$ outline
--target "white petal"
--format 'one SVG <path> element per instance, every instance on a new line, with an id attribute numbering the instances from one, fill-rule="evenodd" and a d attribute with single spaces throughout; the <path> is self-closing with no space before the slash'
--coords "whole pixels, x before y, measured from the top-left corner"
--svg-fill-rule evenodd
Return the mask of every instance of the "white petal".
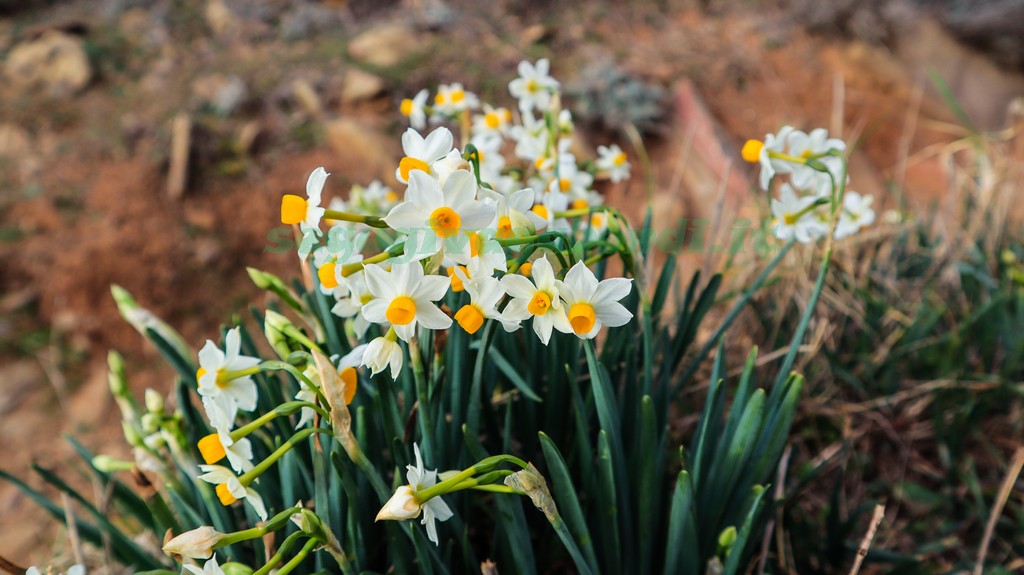
<path id="1" fill-rule="evenodd" d="M 475 177 L 470 172 L 463 170 L 457 170 L 449 175 L 445 183 L 443 191 L 445 204 L 457 209 L 475 200 L 477 187 Z"/>
<path id="2" fill-rule="evenodd" d="M 424 143 L 423 157 L 421 158 L 429 164 L 447 155 L 453 148 L 453 136 L 450 130 L 444 127 L 439 127 L 426 136 Z"/>
<path id="3" fill-rule="evenodd" d="M 225 358 L 224 354 L 213 341 L 207 340 L 206 344 L 198 353 L 200 366 L 204 368 L 209 372 L 215 371 L 224 365 Z"/>
<path id="4" fill-rule="evenodd" d="M 582 260 L 574 265 L 566 274 L 563 283 L 567 289 L 570 297 L 565 299 L 569 303 L 574 303 L 580 301 L 590 301 L 599 285 L 595 275 Z"/>
<path id="5" fill-rule="evenodd" d="M 593 294 L 592 301 L 595 306 L 611 301 L 618 301 L 628 296 L 632 288 L 632 279 L 624 278 L 610 278 L 601 281 L 597 286 Z"/>
<path id="6" fill-rule="evenodd" d="M 606 302 L 600 305 L 595 305 L 595 315 L 602 323 L 611 327 L 616 327 L 624 325 L 632 319 L 633 315 L 623 306 L 616 302 Z"/>
<path id="7" fill-rule="evenodd" d="M 522 276 L 515 274 L 509 274 L 503 277 L 501 281 L 507 293 L 514 298 L 524 298 L 528 299 L 532 297 L 538 288 L 528 279 Z"/>
<path id="8" fill-rule="evenodd" d="M 384 219 L 385 223 L 395 230 L 414 230 L 426 227 L 429 218 L 429 214 L 421 205 L 410 202 L 403 202 L 393 207 Z"/>
<path id="9" fill-rule="evenodd" d="M 397 295 L 394 284 L 393 279 L 390 274 L 375 264 L 368 264 L 364 267 L 366 283 L 369 290 L 375 297 L 392 299 Z"/>
<path id="10" fill-rule="evenodd" d="M 416 318 L 422 327 L 433 330 L 448 329 L 452 324 L 452 319 L 435 306 L 426 301 L 418 300 L 417 305 Z"/>
<path id="11" fill-rule="evenodd" d="M 373 323 L 382 324 L 386 322 L 386 311 L 392 299 L 377 298 L 360 307 L 362 316 L 367 320 Z"/>
<path id="12" fill-rule="evenodd" d="M 517 298 L 510 301 L 501 314 L 503 318 L 509 321 L 516 322 L 528 319 L 532 315 L 528 310 L 528 300 L 520 298 Z"/>
<path id="13" fill-rule="evenodd" d="M 444 297 L 448 290 L 450 285 L 450 278 L 446 276 L 433 275 L 423 277 L 419 282 L 419 284 L 410 294 L 413 299 L 418 300 L 422 299 L 432 301 L 436 301 Z"/>
<path id="14" fill-rule="evenodd" d="M 440 184 L 432 177 L 421 170 L 413 170 L 409 176 L 409 186 L 406 192 L 405 200 L 416 204 L 422 206 L 426 209 L 432 210 L 444 205 L 444 196 Z M 429 218 L 429 212 L 424 216 Z"/>
<path id="15" fill-rule="evenodd" d="M 556 309 L 554 307 L 546 313 L 544 317 L 550 317 L 552 321 L 554 328 L 563 333 L 573 333 L 573 329 L 567 317 L 565 309 Z"/>
<path id="16" fill-rule="evenodd" d="M 533 318 L 533 328 L 540 340 L 544 345 L 548 344 L 552 331 L 554 313 L 547 313 Z"/>
<path id="17" fill-rule="evenodd" d="M 267 521 L 267 512 L 261 497 L 255 490 L 248 488 L 246 491 L 245 499 L 253 508 L 262 521 Z"/>
<path id="18" fill-rule="evenodd" d="M 319 204 L 319 200 L 326 180 L 329 174 L 325 171 L 323 167 L 317 167 L 310 175 L 307 181 L 307 196 L 312 199 L 316 200 L 315 204 Z"/>
<path id="19" fill-rule="evenodd" d="M 459 213 L 461 220 L 461 228 L 465 230 L 479 230 L 485 228 L 494 220 L 496 211 L 495 204 L 488 202 L 478 202 L 474 201 L 460 210 Z"/>

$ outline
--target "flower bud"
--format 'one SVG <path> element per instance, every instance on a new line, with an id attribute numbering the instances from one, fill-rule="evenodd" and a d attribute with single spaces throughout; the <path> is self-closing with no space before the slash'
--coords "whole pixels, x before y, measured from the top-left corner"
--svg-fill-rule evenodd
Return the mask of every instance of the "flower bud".
<path id="1" fill-rule="evenodd" d="M 142 335 L 148 337 L 147 330 L 151 330 L 157 334 L 183 358 L 188 358 L 192 356 L 191 348 L 180 335 L 174 329 L 137 303 L 128 291 L 115 284 L 111 286 L 112 294 L 119 311 L 123 318 L 127 321 Z"/>
<path id="2" fill-rule="evenodd" d="M 140 447 L 144 445 L 144 443 L 142 435 L 133 422 L 126 420 L 122 420 L 122 426 L 123 432 L 127 443 L 134 447 Z"/>
<path id="3" fill-rule="evenodd" d="M 142 429 L 147 433 L 154 433 L 159 431 L 162 418 L 158 415 L 153 413 L 145 413 L 141 419 Z"/>
<path id="4" fill-rule="evenodd" d="M 147 389 L 145 392 L 145 404 L 148 412 L 160 416 L 164 415 L 165 406 L 163 396 L 155 390 L 151 389 Z"/>
<path id="5" fill-rule="evenodd" d="M 404 520 L 418 517 L 421 511 L 421 505 L 414 495 L 411 485 L 401 485 L 380 511 L 376 517 L 375 521 L 386 520 Z"/>
<path id="6" fill-rule="evenodd" d="M 93 467 L 102 472 L 107 473 L 118 471 L 129 471 L 134 468 L 134 463 L 127 461 L 117 459 L 107 455 L 96 455 L 91 461 Z"/>
<path id="7" fill-rule="evenodd" d="M 169 555 L 178 555 L 194 559 L 207 559 L 211 557 L 215 546 L 225 535 L 208 526 L 202 526 L 174 537 L 163 546 L 163 551 Z"/>

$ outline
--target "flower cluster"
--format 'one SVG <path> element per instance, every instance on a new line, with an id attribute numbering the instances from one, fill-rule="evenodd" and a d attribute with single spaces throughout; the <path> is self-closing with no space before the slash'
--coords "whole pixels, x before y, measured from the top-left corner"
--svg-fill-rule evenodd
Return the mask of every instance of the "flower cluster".
<path id="1" fill-rule="evenodd" d="M 491 319 L 511 333 L 531 319 L 537 337 L 547 345 L 553 329 L 591 340 L 603 326 L 622 326 L 633 316 L 618 302 L 631 291 L 629 279 L 613 278 L 600 281 L 587 265 L 627 249 L 625 239 L 616 225 L 617 211 L 605 207 L 594 184 L 601 179 L 617 184 L 630 176 L 627 154 L 618 145 L 600 146 L 593 161 L 580 162 L 572 151 L 574 129 L 570 112 L 559 108 L 559 82 L 551 77 L 547 60 L 520 63 L 519 76 L 509 83 L 509 93 L 518 100 L 517 111 L 484 103 L 460 84 L 441 85 L 429 106 L 430 94 L 425 90 L 401 102 L 400 111 L 412 124 L 402 136 L 403 155 L 395 169 L 395 180 L 406 188 L 400 196 L 378 182 L 351 190 L 347 201 L 333 199 L 328 209 L 319 207 L 328 172 L 318 167 L 309 177 L 306 196 L 284 196 L 281 221 L 297 225 L 305 240 L 298 254 L 311 257 L 322 292 L 334 297 L 333 313 L 349 321 L 356 338 L 365 338 L 371 326 L 379 326 L 381 334 L 369 341 L 360 360 L 374 375 L 385 370 L 397 378 L 404 361 L 398 339 L 410 344 L 421 330 L 447 330 L 455 323 L 472 335 Z M 428 122 L 458 125 L 465 140 L 458 149 L 452 130 L 442 125 L 424 134 Z M 369 257 L 364 252 L 371 230 L 382 251 Z M 445 302 L 458 304 L 454 314 L 444 312 Z"/>
<path id="2" fill-rule="evenodd" d="M 872 208 L 873 197 L 846 190 L 847 173 L 844 155 L 846 144 L 841 139 L 829 138 L 826 129 L 815 129 L 808 134 L 786 125 L 776 134 L 768 134 L 763 141 L 750 140 L 743 146 L 742 155 L 746 161 L 760 164 L 760 185 L 765 192 L 770 191 L 773 180 L 780 175 L 789 178 L 779 186 L 779 197 L 771 199 L 771 210 L 775 223 L 774 231 L 777 237 L 784 240 L 795 239 L 802 243 L 810 243 L 827 235 L 833 226 L 833 209 L 839 205 L 838 220 L 834 224 L 834 238 L 841 239 L 853 234 L 874 222 L 875 214 Z"/>

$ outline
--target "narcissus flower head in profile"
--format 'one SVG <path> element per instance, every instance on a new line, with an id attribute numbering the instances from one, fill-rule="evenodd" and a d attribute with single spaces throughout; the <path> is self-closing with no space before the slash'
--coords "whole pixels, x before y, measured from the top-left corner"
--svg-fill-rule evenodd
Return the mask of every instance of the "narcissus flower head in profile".
<path id="1" fill-rule="evenodd" d="M 205 473 L 197 478 L 215 485 L 216 493 L 220 501 L 225 507 L 240 499 L 245 499 L 264 522 L 267 518 L 267 512 L 261 496 L 255 490 L 241 482 L 239 478 L 228 468 L 216 465 L 199 465 L 200 470 Z"/>
<path id="2" fill-rule="evenodd" d="M 593 339 L 597 334 L 603 325 L 614 327 L 622 326 L 629 322 L 633 316 L 619 301 L 629 294 L 632 284 L 632 279 L 622 278 L 610 278 L 598 281 L 595 274 L 580 260 L 567 272 L 563 281 L 559 283 L 560 294 L 565 303 L 567 317 L 573 332 L 582 339 Z"/>
<path id="3" fill-rule="evenodd" d="M 210 559 L 213 554 L 213 548 L 226 536 L 210 526 L 201 526 L 201 527 L 179 534 L 163 545 L 162 549 L 166 553 L 194 559 Z"/>
<path id="4" fill-rule="evenodd" d="M 306 187 L 307 198 L 295 195 L 285 195 L 282 200 L 281 213 L 281 222 L 287 224 L 299 224 L 302 231 L 319 230 L 319 224 L 326 210 L 320 206 L 323 187 L 329 174 L 322 167 L 318 167 L 309 176 Z"/>
<path id="5" fill-rule="evenodd" d="M 408 98 L 403 99 L 400 104 L 400 111 L 402 115 L 408 117 L 411 126 L 417 130 L 423 130 L 426 126 L 426 104 L 429 94 L 428 89 L 423 89 L 410 99 Z"/>
<path id="6" fill-rule="evenodd" d="M 389 272 L 374 263 L 365 266 L 367 286 L 376 298 L 361 307 L 361 312 L 368 321 L 379 324 L 390 323 L 400 339 L 407 342 L 416 335 L 417 327 L 435 330 L 450 328 L 452 320 L 433 303 L 445 296 L 451 282 L 447 276 L 433 275 L 425 276 L 421 265 L 418 261 L 403 264 L 394 264 Z"/>
<path id="7" fill-rule="evenodd" d="M 363 355 L 362 364 L 371 370 L 371 376 L 375 375 L 389 368 L 392 379 L 397 379 L 403 365 L 403 353 L 401 347 L 397 342 L 397 335 L 393 327 L 383 336 L 377 337 L 368 343 Z"/>
<path id="8" fill-rule="evenodd" d="M 407 484 L 399 487 L 394 494 L 379 512 L 375 520 L 402 520 L 411 519 L 422 515 L 421 524 L 425 525 L 429 539 L 437 545 L 439 544 L 436 522 L 444 522 L 454 514 L 446 503 L 438 496 L 423 502 L 416 498 L 416 493 L 434 486 L 437 482 L 437 470 L 425 470 L 418 444 L 414 444 L 416 466 L 407 465 Z"/>

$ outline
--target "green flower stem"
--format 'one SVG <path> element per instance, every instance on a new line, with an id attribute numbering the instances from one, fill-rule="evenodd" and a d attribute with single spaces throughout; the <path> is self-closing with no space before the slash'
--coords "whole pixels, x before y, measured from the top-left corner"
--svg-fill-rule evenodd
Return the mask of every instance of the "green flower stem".
<path id="1" fill-rule="evenodd" d="M 342 266 L 342 276 L 347 277 L 363 269 L 366 264 L 373 264 L 380 263 L 386 260 L 404 253 L 405 241 L 394 244 L 382 252 L 358 262 Z"/>
<path id="2" fill-rule="evenodd" d="M 312 403 L 303 401 L 293 401 L 281 405 L 247 424 L 232 431 L 229 435 L 231 439 L 236 441 L 248 435 L 279 416 L 286 416 L 294 413 L 303 407 L 307 407 L 315 410 L 323 417 L 329 420 L 330 414 L 318 406 Z"/>
<path id="3" fill-rule="evenodd" d="M 307 348 L 319 351 L 323 351 L 315 342 L 311 340 L 297 328 L 293 325 L 289 324 L 282 329 L 280 332 L 292 338 L 306 346 Z"/>
<path id="4" fill-rule="evenodd" d="M 317 385 L 294 366 L 289 363 L 278 360 L 271 360 L 260 363 L 260 367 L 269 371 L 285 371 L 304 382 L 308 388 L 314 391 L 320 399 L 323 405 L 328 405 L 320 387 Z"/>
<path id="5" fill-rule="evenodd" d="M 504 247 L 549 241 L 556 239 L 561 239 L 565 244 L 566 248 L 570 247 L 572 244 L 567 235 L 562 232 L 543 232 L 545 233 L 509 238 L 499 238 L 495 240 Z"/>
<path id="6" fill-rule="evenodd" d="M 836 193 L 833 179 L 833 192 L 832 219 L 826 240 L 818 277 L 804 313 L 790 343 L 789 348 L 775 382 L 775 387 L 780 387 L 786 381 L 802 342 L 810 320 L 821 294 L 833 253 L 833 241 L 840 214 L 839 209 L 843 203 L 846 189 L 847 171 L 847 162 L 845 156 L 840 156 L 842 160 L 842 168 L 839 179 L 838 193 Z"/>
<path id="7" fill-rule="evenodd" d="M 226 371 L 218 375 L 218 381 L 230 381 L 244 377 L 254 375 L 259 373 L 262 371 L 261 367 L 258 365 L 253 367 L 241 370 Z"/>
<path id="8" fill-rule="evenodd" d="M 426 489 L 414 493 L 415 498 L 422 503 L 434 497 L 460 489 L 471 487 L 471 485 L 460 487 L 478 473 L 488 473 L 503 462 L 512 463 L 524 469 L 528 467 L 528 463 L 519 458 L 509 455 L 499 455 L 486 458 L 462 471 L 454 476 Z"/>
<path id="9" fill-rule="evenodd" d="M 212 547 L 215 549 L 228 546 L 243 541 L 262 537 L 266 534 L 281 528 L 287 523 L 292 515 L 300 511 L 302 507 L 291 507 L 274 515 L 264 524 L 256 527 L 227 534 Z"/>
<path id="10" fill-rule="evenodd" d="M 424 370 L 417 337 L 412 337 L 408 343 L 411 364 L 415 382 L 418 407 L 417 416 L 421 434 L 423 455 L 425 459 L 432 460 L 433 431 L 433 421 L 430 413 L 429 402 L 429 390 Z"/>
<path id="11" fill-rule="evenodd" d="M 365 224 L 371 227 L 380 228 L 388 228 L 389 226 L 379 216 L 352 214 L 335 210 L 327 209 L 324 214 L 325 219 L 337 221 L 345 221 Z"/>
<path id="12" fill-rule="evenodd" d="M 268 575 L 282 561 L 284 557 L 299 538 L 300 538 L 308 535 L 301 531 L 297 531 L 286 538 L 281 544 L 277 551 L 268 561 L 264 566 L 254 572 L 252 575 Z M 310 540 L 315 543 L 317 540 Z"/>
<path id="13" fill-rule="evenodd" d="M 254 480 L 271 466 L 293 447 L 310 436 L 317 433 L 332 434 L 331 430 L 323 428 L 310 428 L 297 432 L 276 450 L 252 469 L 238 478 L 240 482 L 243 486 L 247 486 Z"/>
<path id="14" fill-rule="evenodd" d="M 796 239 L 790 239 L 782 247 L 773 259 L 746 290 L 727 315 L 709 340 L 703 346 L 672 390 L 672 397 L 677 396 L 683 385 L 689 381 L 699 367 L 700 363 L 705 359 L 721 337 L 744 308 L 754 294 L 764 283 L 773 270 L 795 243 Z"/>
<path id="15" fill-rule="evenodd" d="M 481 188 L 482 184 L 480 173 L 480 154 L 478 149 L 472 144 L 467 143 L 464 147 L 462 157 L 470 162 L 473 168 L 473 173 L 476 179 L 477 186 Z"/>
<path id="16" fill-rule="evenodd" d="M 277 571 L 277 575 L 287 575 L 305 560 L 308 556 L 321 543 L 315 539 L 310 539 L 305 544 L 301 550 L 290 560 L 286 563 Z"/>
<path id="17" fill-rule="evenodd" d="M 504 485 L 487 484 L 485 485 L 477 485 L 468 487 L 468 489 L 495 493 L 499 493 L 521 495 L 528 495 L 523 492 Z"/>

